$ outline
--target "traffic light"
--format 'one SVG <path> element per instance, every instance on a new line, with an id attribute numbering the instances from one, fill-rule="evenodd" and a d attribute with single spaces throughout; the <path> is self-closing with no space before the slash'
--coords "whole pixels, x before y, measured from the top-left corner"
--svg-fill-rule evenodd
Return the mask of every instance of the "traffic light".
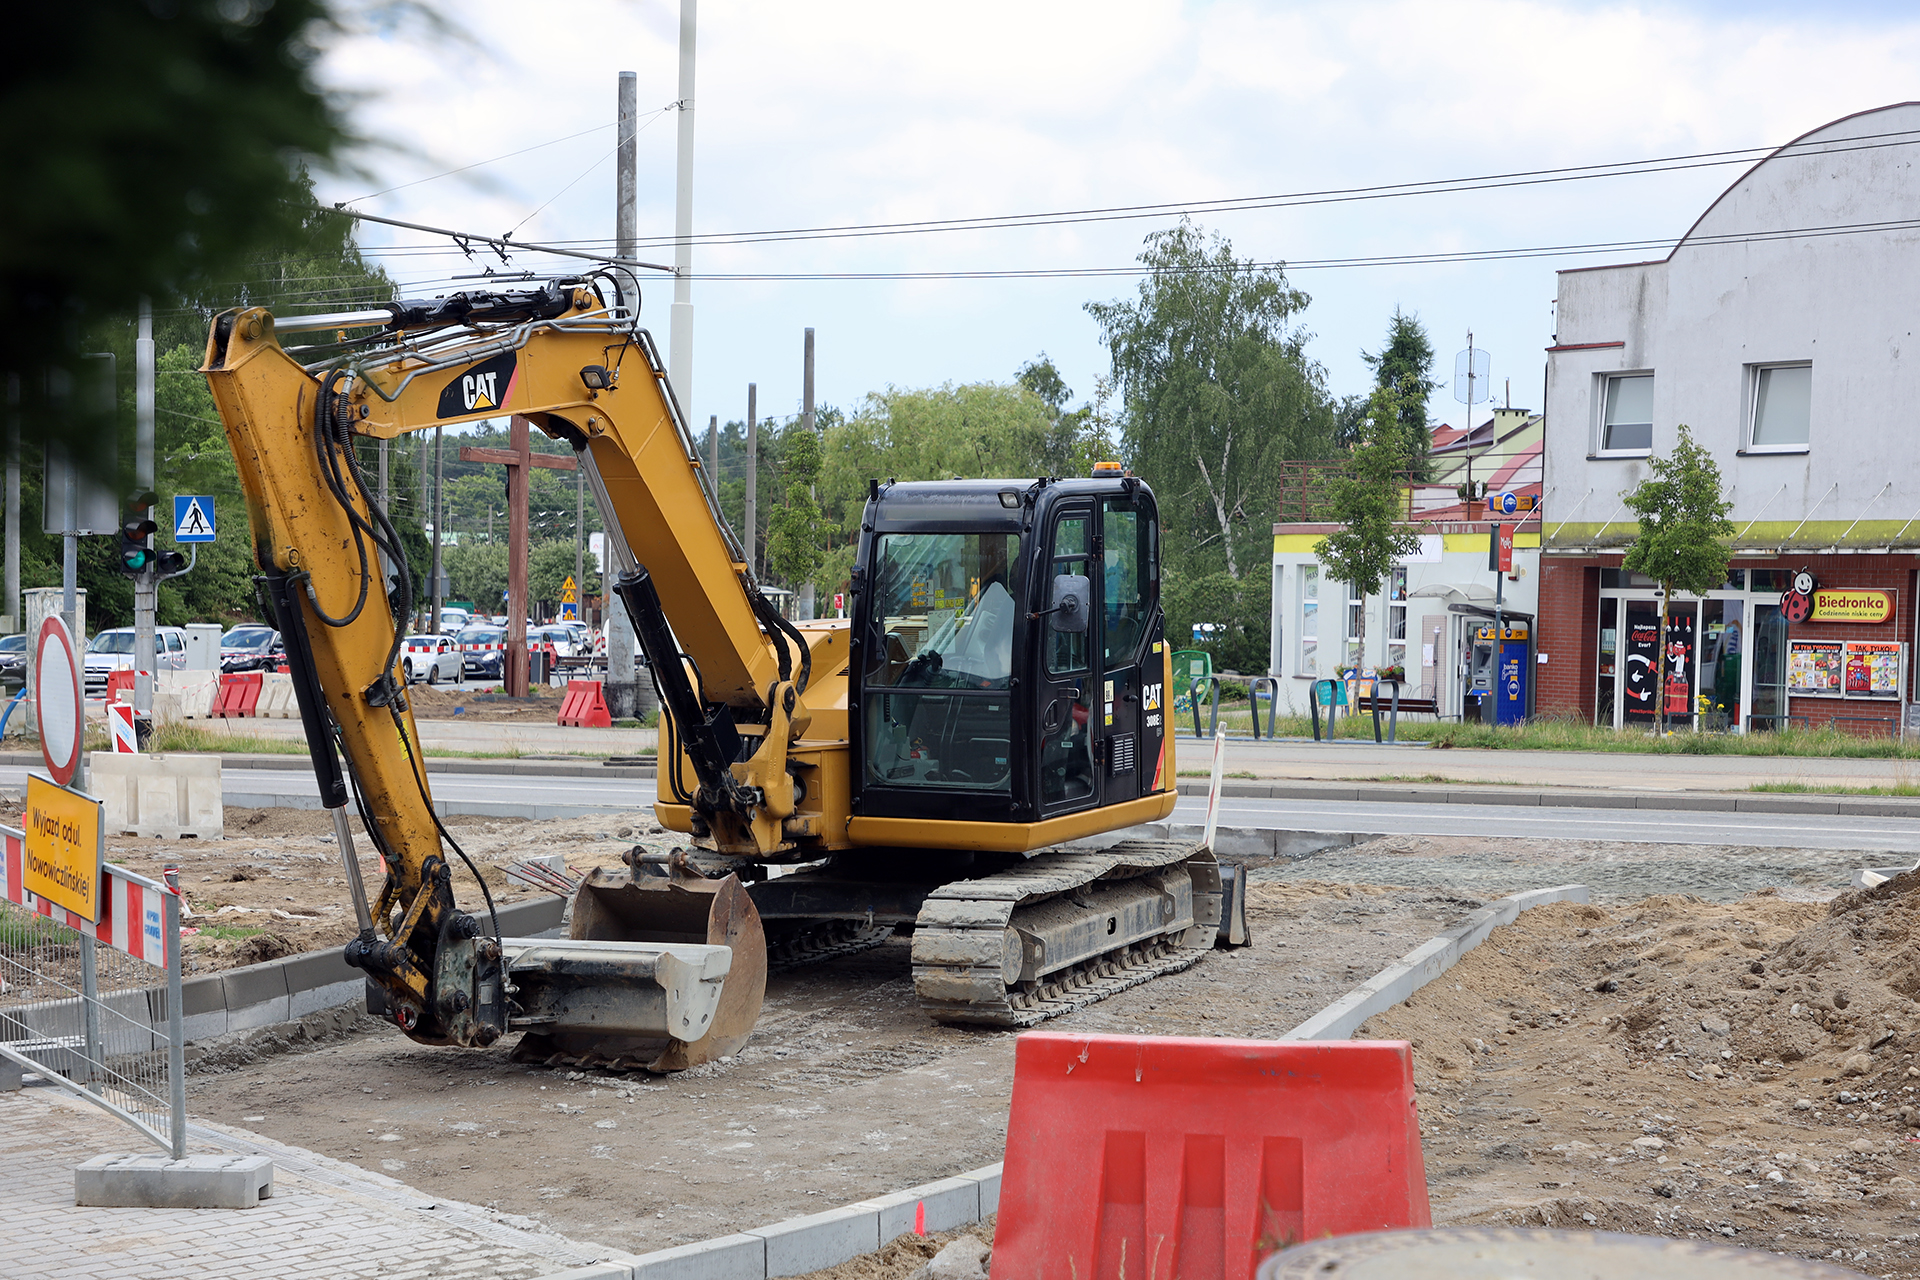
<path id="1" fill-rule="evenodd" d="M 156 554 L 149 542 L 158 527 L 151 514 L 156 498 L 151 494 L 141 494 L 129 500 L 127 512 L 119 531 L 119 550 L 121 571 L 128 576 L 138 576 L 156 567 Z"/>

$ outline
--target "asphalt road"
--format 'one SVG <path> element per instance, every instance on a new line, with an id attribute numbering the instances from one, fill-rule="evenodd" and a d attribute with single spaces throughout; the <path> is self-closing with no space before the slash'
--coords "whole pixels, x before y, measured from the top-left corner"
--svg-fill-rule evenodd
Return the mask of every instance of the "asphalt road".
<path id="1" fill-rule="evenodd" d="M 1461 835 L 1613 840 L 1638 842 L 1887 851 L 1920 855 L 1920 824 L 1910 819 L 1717 811 L 1636 810 L 1457 804 L 1373 803 L 1228 797 L 1223 799 L 1219 820 L 1221 827 L 1396 834 Z M 1182 796 L 1175 810 L 1175 821 L 1197 823 L 1205 821 L 1205 797 Z"/>
<path id="2" fill-rule="evenodd" d="M 1472 835 L 1887 851 L 1920 855 L 1920 822 L 1902 818 L 1709 811 L 1596 809 L 1525 806 L 1228 798 L 1222 801 L 1222 827 L 1391 834 Z M 652 780 L 595 776 L 584 771 L 577 777 L 434 773 L 430 782 L 437 802 L 447 813 L 549 819 L 634 809 L 650 805 L 656 795 Z M 252 807 L 318 807 L 318 787 L 306 769 L 228 769 L 222 776 L 226 803 Z M 1204 822 L 1205 798 L 1185 795 L 1177 804 L 1176 822 Z M 0 787 L 24 788 L 27 769 L 0 765 Z"/>

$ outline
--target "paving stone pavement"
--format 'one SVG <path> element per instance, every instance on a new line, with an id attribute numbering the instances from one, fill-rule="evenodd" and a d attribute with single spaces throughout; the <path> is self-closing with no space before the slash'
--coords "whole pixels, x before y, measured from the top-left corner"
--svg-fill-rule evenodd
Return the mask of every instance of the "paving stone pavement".
<path id="1" fill-rule="evenodd" d="M 0 1171 L 0 1275 L 12 1280 L 243 1280 L 366 1277 L 381 1280 L 428 1280 L 435 1277 L 532 1280 L 621 1254 L 542 1231 L 524 1229 L 474 1206 L 440 1202 L 406 1185 L 305 1151 L 196 1125 L 190 1129 L 189 1154 L 232 1152 L 271 1154 L 277 1162 L 274 1195 L 254 1208 L 189 1210 L 76 1207 L 73 1169 L 89 1157 L 107 1152 L 156 1150 L 124 1123 L 51 1087 L 31 1087 L 0 1097 Z"/>

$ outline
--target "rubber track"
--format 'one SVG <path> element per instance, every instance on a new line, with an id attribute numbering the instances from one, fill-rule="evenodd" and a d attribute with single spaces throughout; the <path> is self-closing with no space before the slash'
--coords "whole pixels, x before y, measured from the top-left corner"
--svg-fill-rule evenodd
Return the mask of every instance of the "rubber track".
<path id="1" fill-rule="evenodd" d="M 951 977 L 951 967 L 920 964 L 918 946 L 913 969 L 921 1005 L 937 1021 L 1012 1028 L 1030 1027 L 1166 974 L 1193 966 L 1211 950 L 1214 927 L 1207 928 L 1205 945 L 1185 945 L 1186 929 L 1133 943 L 1048 975 L 1035 993 L 1006 992 L 998 964 L 977 964 L 967 973 L 970 980 L 999 989 L 999 1000 L 958 1001 L 929 996 L 920 983 L 923 973 Z M 1006 927 L 1019 909 L 1100 880 L 1128 879 L 1196 858 L 1196 847 L 1187 842 L 1132 840 L 1095 852 L 1045 853 L 998 875 L 948 883 L 927 896 L 929 901 L 974 901 L 983 915 L 999 917 L 993 931 Z M 1194 922 L 1218 921 L 1220 910 L 1217 881 L 1211 889 L 1195 884 Z M 974 930 L 921 922 L 914 937 L 965 936 Z"/>
<path id="2" fill-rule="evenodd" d="M 768 972 L 779 972 L 841 956 L 867 951 L 883 944 L 894 932 L 892 924 L 866 925 L 851 920 L 829 922 L 818 927 L 803 930 L 768 945 Z"/>

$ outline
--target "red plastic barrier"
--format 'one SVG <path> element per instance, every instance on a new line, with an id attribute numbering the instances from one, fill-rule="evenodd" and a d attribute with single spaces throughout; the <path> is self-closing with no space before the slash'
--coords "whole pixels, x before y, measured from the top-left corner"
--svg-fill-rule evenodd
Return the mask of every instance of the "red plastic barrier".
<path id="1" fill-rule="evenodd" d="M 610 713 L 604 699 L 604 687 L 601 682 L 590 680 L 570 680 L 557 719 L 559 726 L 611 728 Z"/>
<path id="2" fill-rule="evenodd" d="M 251 717 L 256 715 L 257 706 L 264 684 L 264 674 L 259 672 L 224 674 L 222 678 L 211 713 L 212 717 Z"/>
<path id="3" fill-rule="evenodd" d="M 111 703 L 119 701 L 132 705 L 135 674 L 132 670 L 110 672 L 106 686 L 106 702 Z"/>
<path id="4" fill-rule="evenodd" d="M 1324 1236 L 1432 1225 L 1414 1101 L 1410 1046 L 1404 1042 L 1281 1042 L 1173 1037 L 1095 1036 L 1037 1032 L 1019 1038 L 992 1268 L 996 1280 L 1056 1277 L 1104 1280 L 1248 1280 L 1260 1260 L 1288 1244 Z"/>

